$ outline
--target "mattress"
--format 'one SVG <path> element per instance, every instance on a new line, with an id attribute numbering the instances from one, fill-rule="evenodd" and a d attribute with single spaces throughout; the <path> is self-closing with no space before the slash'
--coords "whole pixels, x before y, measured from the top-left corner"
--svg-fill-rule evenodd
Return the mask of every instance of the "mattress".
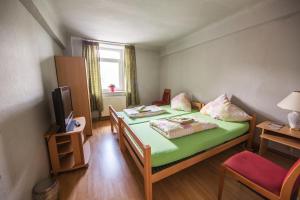
<path id="1" fill-rule="evenodd" d="M 171 106 L 169 105 L 165 105 L 167 106 L 159 106 L 163 109 L 167 111 L 166 113 L 154 116 L 139 118 L 131 118 L 126 115 L 123 111 L 121 112 L 117 112 L 117 114 L 119 117 L 123 117 L 126 124 L 130 125 L 142 123 L 148 122 L 152 120 L 166 118 L 178 116 L 184 115 L 192 113 L 199 112 L 199 111 L 193 109 L 191 112 L 182 111 L 171 109 Z"/>
<path id="2" fill-rule="evenodd" d="M 132 124 L 129 126 L 135 134 L 139 137 L 143 144 L 151 146 L 151 155 L 152 167 L 157 167 L 171 163 L 188 157 L 216 146 L 245 134 L 249 128 L 249 122 L 227 122 L 219 120 L 214 119 L 206 115 L 201 114 L 200 112 L 195 112 L 197 113 L 185 114 L 186 117 L 193 116 L 191 117 L 196 117 L 205 121 L 217 124 L 220 127 L 208 130 L 207 130 L 190 135 L 178 138 L 172 139 L 168 139 L 163 136 L 159 133 L 150 127 L 149 122 Z"/>

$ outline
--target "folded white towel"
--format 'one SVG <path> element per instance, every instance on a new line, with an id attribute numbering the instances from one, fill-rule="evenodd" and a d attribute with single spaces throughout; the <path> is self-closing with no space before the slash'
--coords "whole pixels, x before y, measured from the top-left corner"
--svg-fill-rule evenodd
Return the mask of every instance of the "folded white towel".
<path id="1" fill-rule="evenodd" d="M 142 106 L 126 109 L 124 109 L 124 111 L 129 117 L 134 118 L 139 118 L 153 116 L 162 114 L 166 112 L 167 111 L 163 109 L 158 106 L 154 105 L 150 105 L 152 106 Z"/>
<path id="2" fill-rule="evenodd" d="M 157 120 L 150 121 L 150 126 L 164 136 L 169 139 L 171 139 L 180 137 L 192 134 L 198 132 L 214 128 L 218 126 L 215 124 L 197 120 L 194 119 L 194 121 L 190 123 L 186 124 L 182 124 L 166 119 L 159 119 Z"/>

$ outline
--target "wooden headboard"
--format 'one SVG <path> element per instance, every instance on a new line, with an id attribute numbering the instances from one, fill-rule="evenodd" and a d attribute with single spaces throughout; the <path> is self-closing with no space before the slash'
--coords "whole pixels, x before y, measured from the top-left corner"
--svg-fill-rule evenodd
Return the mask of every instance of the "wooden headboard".
<path id="1" fill-rule="evenodd" d="M 201 102 L 196 101 L 192 101 L 191 104 L 192 104 L 192 108 L 200 111 L 201 109 L 205 104 Z"/>

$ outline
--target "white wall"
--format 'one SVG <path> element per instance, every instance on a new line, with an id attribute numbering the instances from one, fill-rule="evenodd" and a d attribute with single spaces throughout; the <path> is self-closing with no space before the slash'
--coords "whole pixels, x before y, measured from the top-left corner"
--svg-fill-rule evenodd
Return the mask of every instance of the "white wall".
<path id="1" fill-rule="evenodd" d="M 69 53 L 72 53 L 68 56 L 82 56 L 82 39 L 74 37 L 71 36 L 70 38 L 70 42 L 71 48 L 70 46 L 71 52 Z"/>
<path id="2" fill-rule="evenodd" d="M 296 0 L 287 0 L 283 1 L 279 0 L 266 0 L 268 1 L 263 1 L 251 7 L 244 9 L 239 12 L 220 21 L 218 21 L 204 28 L 194 32 L 183 38 L 176 40 L 162 48 L 161 53 L 163 55 L 167 55 L 200 45 L 217 39 L 231 35 L 231 34 L 240 32 L 250 28 L 272 22 L 272 21 L 283 18 L 296 13 L 300 11 L 300 1 Z"/>
<path id="3" fill-rule="evenodd" d="M 151 102 L 160 98 L 159 89 L 159 71 L 160 59 L 159 52 L 150 49 L 146 49 L 141 47 L 136 47 L 136 57 L 137 69 L 138 85 L 139 95 L 140 93 L 141 104 L 151 104 Z M 71 47 L 66 47 L 71 50 L 69 56 L 82 56 L 82 40 L 79 38 L 71 37 L 70 41 Z"/>
<path id="4" fill-rule="evenodd" d="M 57 45 L 34 19 L 18 0 L 2 0 L 0 8 L 0 93 L 0 176 L 0 199 L 15 200 L 26 199 L 31 199 L 31 192 L 32 188 L 37 181 L 49 175 L 49 164 L 45 141 L 43 135 L 49 127 L 50 122 L 49 105 L 49 99 L 50 91 L 57 86 L 53 55 L 61 54 L 61 50 Z"/>
<path id="5" fill-rule="evenodd" d="M 154 100 L 158 100 L 162 98 L 159 92 L 159 68 L 160 60 L 159 53 L 155 51 L 140 48 L 136 48 L 136 55 L 137 73 L 138 87 L 140 96 L 141 104 L 147 104 L 145 105 L 151 104 Z"/>
<path id="6" fill-rule="evenodd" d="M 206 103 L 221 94 L 226 93 L 233 96 L 232 101 L 251 113 L 258 113 L 258 120 L 269 119 L 283 122 L 287 122 L 286 116 L 287 112 L 277 107 L 276 104 L 291 92 L 300 89 L 300 83 L 299 79 L 300 71 L 300 61 L 299 59 L 300 47 L 299 37 L 300 33 L 300 20 L 299 3 L 294 1 L 288 1 L 289 5 L 284 7 L 282 10 L 272 4 L 276 1 L 268 1 L 272 3 L 262 9 L 261 7 L 252 9 L 225 20 L 227 22 L 221 22 L 208 27 L 204 35 L 200 30 L 194 37 L 194 46 L 191 42 L 191 35 L 178 41 L 176 45 L 171 45 L 163 51 L 164 55 L 161 60 L 160 91 L 167 87 L 173 89 L 173 94 L 182 91 L 186 91 L 193 94 L 196 98 Z M 259 20 L 240 30 L 233 29 L 229 30 L 223 27 L 225 23 L 229 27 L 236 27 L 244 24 L 237 24 L 235 23 L 247 21 L 252 12 L 254 21 L 257 15 L 262 15 L 262 13 L 275 17 L 261 23 Z M 210 34 L 219 36 L 215 38 L 208 37 Z M 222 30 L 226 30 L 226 34 L 222 34 Z M 281 15 L 283 11 L 286 15 Z"/>
<path id="7" fill-rule="evenodd" d="M 33 0 L 19 0 L 35 19 L 43 28 L 53 40 L 55 40 L 58 45 L 62 48 L 65 48 L 67 41 L 66 42 L 67 36 L 67 32 L 61 21 L 55 11 L 55 8 L 51 6 L 53 5 L 47 1 Z"/>

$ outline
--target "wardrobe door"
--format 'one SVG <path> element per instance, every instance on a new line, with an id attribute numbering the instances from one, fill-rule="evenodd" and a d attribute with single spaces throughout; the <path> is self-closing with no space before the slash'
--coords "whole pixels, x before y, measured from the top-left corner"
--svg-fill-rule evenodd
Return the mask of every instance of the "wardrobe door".
<path id="1" fill-rule="evenodd" d="M 88 85 L 87 73 L 85 65 L 85 60 L 81 57 L 55 56 L 55 61 L 56 69 L 58 84 L 60 86 L 69 86 L 71 89 L 72 102 L 74 111 L 74 116 L 77 117 L 84 116 L 86 120 L 86 126 L 84 130 L 85 135 L 92 135 L 92 120 L 91 116 L 90 105 Z"/>

